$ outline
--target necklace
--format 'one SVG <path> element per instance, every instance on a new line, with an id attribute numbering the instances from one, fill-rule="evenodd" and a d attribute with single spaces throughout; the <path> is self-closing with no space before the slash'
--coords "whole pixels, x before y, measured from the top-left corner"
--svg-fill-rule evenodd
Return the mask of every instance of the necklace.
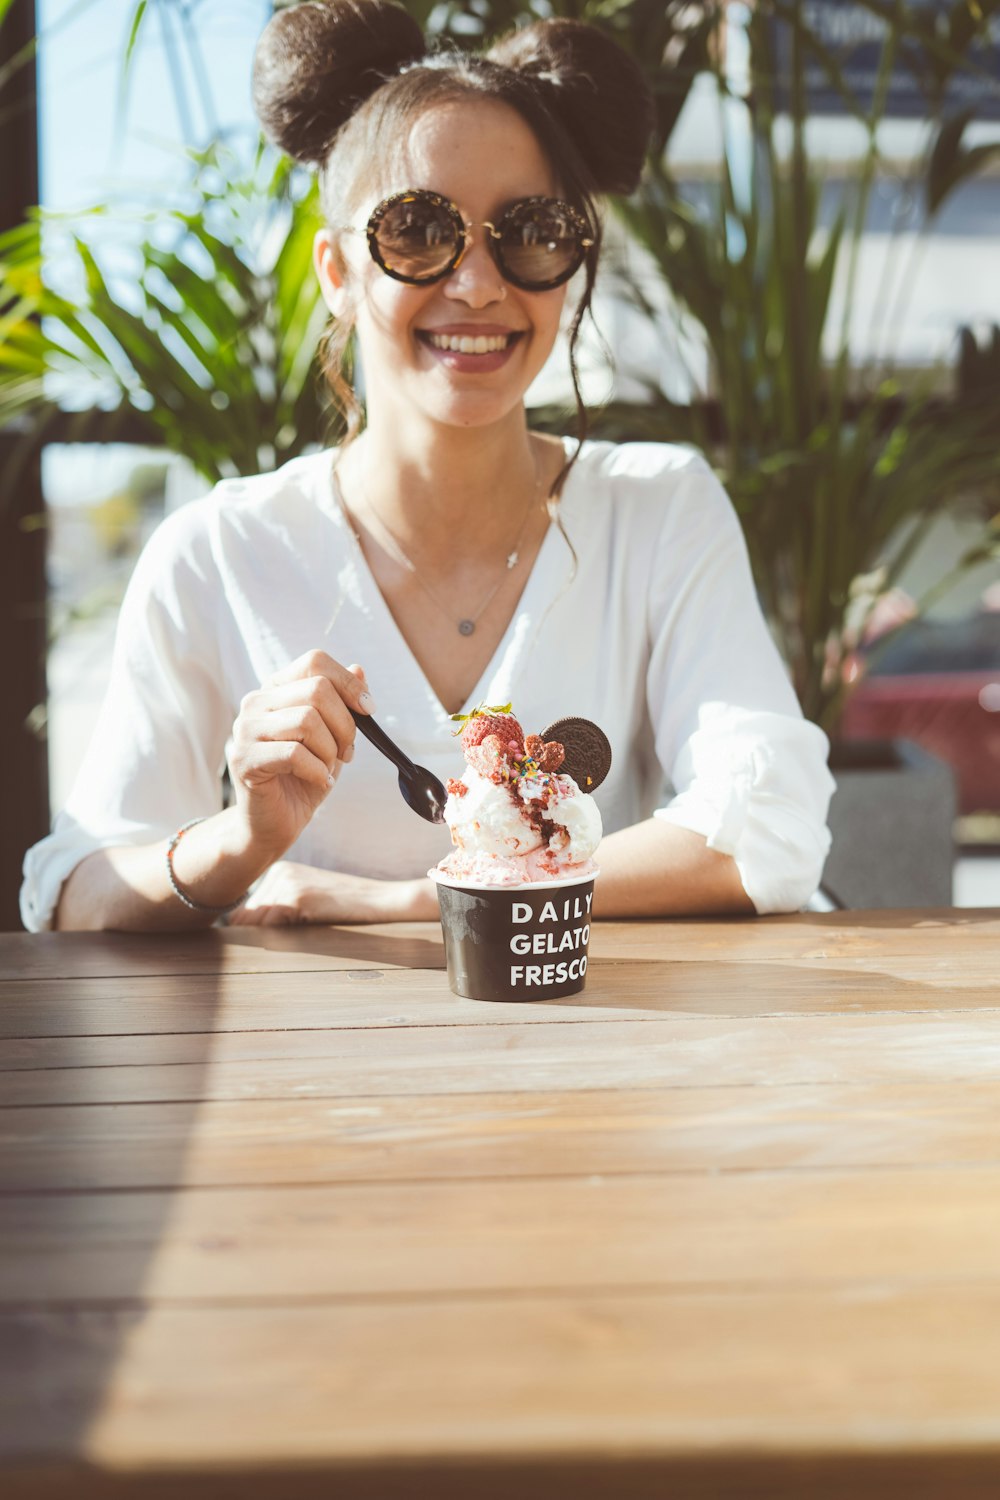
<path id="1" fill-rule="evenodd" d="M 519 563 L 521 546 L 535 507 L 541 479 L 539 467 L 536 459 L 535 479 L 528 505 L 512 549 L 506 556 L 504 568 L 475 611 L 455 622 L 453 608 L 442 602 L 404 550 L 387 525 L 374 509 L 368 497 L 362 468 L 359 473 L 360 486 L 367 504 L 368 515 L 374 521 L 389 554 L 396 562 L 412 575 L 415 581 L 442 614 L 457 624 L 458 633 L 464 637 L 471 636 L 475 631 L 477 623 L 499 590 L 506 577 Z M 333 484 L 339 507 L 360 550 L 361 538 L 351 519 L 336 470 L 334 465 Z"/>

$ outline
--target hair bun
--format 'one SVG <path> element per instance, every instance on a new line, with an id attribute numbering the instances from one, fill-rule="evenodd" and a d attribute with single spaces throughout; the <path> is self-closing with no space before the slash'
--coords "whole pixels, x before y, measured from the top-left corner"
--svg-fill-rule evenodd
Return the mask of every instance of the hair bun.
<path id="1" fill-rule="evenodd" d="M 654 122 L 652 94 L 639 66 L 607 33 L 588 23 L 567 18 L 532 23 L 503 37 L 487 54 L 491 60 L 525 75 L 537 83 L 550 110 L 566 128 L 593 177 L 599 191 L 629 194 L 638 183 Z"/>
<path id="2" fill-rule="evenodd" d="M 407 62 L 423 57 L 426 47 L 420 27 L 404 9 L 388 0 L 308 0 L 275 13 L 257 43 L 253 73 L 253 104 L 266 135 L 292 157 L 305 162 L 321 162 L 336 133 L 356 109 L 390 75 Z"/>

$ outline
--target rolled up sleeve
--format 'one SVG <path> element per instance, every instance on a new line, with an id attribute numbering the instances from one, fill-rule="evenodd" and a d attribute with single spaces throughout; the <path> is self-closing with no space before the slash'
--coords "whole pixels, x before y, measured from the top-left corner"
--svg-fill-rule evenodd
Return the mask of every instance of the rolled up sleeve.
<path id="1" fill-rule="evenodd" d="M 745 890 L 759 914 L 799 910 L 816 891 L 831 840 L 825 822 L 834 784 L 827 767 L 829 744 L 824 732 L 804 718 L 757 601 L 742 531 L 727 496 L 706 466 L 701 465 L 689 480 L 684 526 L 671 529 L 668 555 L 658 558 L 649 604 L 650 651 L 647 690 L 658 756 L 674 792 L 653 816 L 702 834 L 710 847 L 733 857 Z"/>
<path id="2" fill-rule="evenodd" d="M 682 790 L 654 816 L 704 835 L 709 847 L 734 857 L 744 888 L 759 914 L 799 910 L 816 891 L 831 841 L 825 822 L 832 784 L 826 768 L 827 740 L 814 724 L 773 713 L 741 713 L 724 705 L 706 704 L 701 712 L 701 726 L 684 744 L 673 771 Z"/>
<path id="3" fill-rule="evenodd" d="M 221 778 L 233 709 L 221 687 L 214 608 L 218 592 L 193 514 L 178 513 L 159 528 L 139 559 L 119 614 L 109 684 L 94 733 L 64 809 L 57 815 L 50 834 L 26 852 L 20 898 L 21 920 L 30 932 L 50 929 L 64 882 L 83 859 L 100 848 L 151 843 L 172 833 L 185 821 L 218 811 L 222 804 Z"/>

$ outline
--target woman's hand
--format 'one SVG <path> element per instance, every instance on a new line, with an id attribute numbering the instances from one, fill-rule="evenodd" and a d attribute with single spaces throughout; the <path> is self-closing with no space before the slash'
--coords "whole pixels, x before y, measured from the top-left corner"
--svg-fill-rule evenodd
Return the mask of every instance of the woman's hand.
<path id="1" fill-rule="evenodd" d="M 229 918 L 230 925 L 257 925 L 274 926 L 304 924 L 359 923 L 435 919 L 438 914 L 437 900 L 430 880 L 384 881 L 323 870 L 292 862 L 280 861 L 269 869 L 245 904 Z"/>
<path id="2" fill-rule="evenodd" d="M 266 862 L 280 857 L 297 839 L 333 786 L 343 766 L 353 758 L 356 727 L 350 709 L 368 714 L 374 707 L 361 666 L 344 667 L 322 651 L 309 652 L 275 674 L 243 699 L 234 727 L 229 766 L 237 809 L 243 822 L 248 846 L 261 854 Z"/>

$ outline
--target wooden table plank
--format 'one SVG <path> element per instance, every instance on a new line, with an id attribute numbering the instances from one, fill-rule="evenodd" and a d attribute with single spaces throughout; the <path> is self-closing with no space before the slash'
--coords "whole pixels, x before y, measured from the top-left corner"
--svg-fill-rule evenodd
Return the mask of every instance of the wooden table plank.
<path id="1" fill-rule="evenodd" d="M 328 1459 L 245 1464 L 236 1456 L 221 1468 L 210 1461 L 140 1469 L 102 1468 L 72 1461 L 58 1468 L 34 1465 L 10 1475 L 18 1496 L 31 1500 L 136 1500 L 177 1500 L 282 1500 L 350 1500 L 508 1500 L 548 1500 L 569 1495 L 575 1500 L 698 1500 L 816 1500 L 897 1500 L 995 1500 L 1000 1462 L 988 1445 L 910 1453 L 903 1450 L 817 1453 L 731 1444 L 699 1450 L 619 1453 L 610 1458 L 598 1450 L 583 1455 L 543 1453 L 524 1458 L 505 1451 L 445 1461 L 421 1457 L 332 1462 Z"/>
<path id="2" fill-rule="evenodd" d="M 381 1296 L 460 1295 L 532 1290 L 845 1288 L 851 1284 L 1000 1282 L 1000 1167 L 935 1170 L 565 1178 L 327 1187 L 205 1190 L 177 1194 L 136 1192 L 10 1196 L 0 1206 L 4 1229 L 0 1258 L 0 1304 L 44 1305 L 280 1302 Z"/>
<path id="3" fill-rule="evenodd" d="M 444 968 L 443 944 L 439 925 L 431 922 L 354 927 L 223 928 L 192 934 L 90 933 L 0 933 L 0 974 L 16 974 L 28 980 L 45 981 L 94 977 L 262 973 L 276 974 L 372 967 Z"/>
<path id="4" fill-rule="evenodd" d="M 441 933 L 437 923 L 400 923 L 358 927 L 232 928 L 191 935 L 92 933 L 52 934 L 0 933 L 0 974 L 18 974 L 35 979 L 222 972 L 303 972 L 351 967 L 444 967 Z M 680 954 L 713 962 L 784 963 L 813 959 L 853 965 L 896 958 L 907 962 L 926 954 L 952 965 L 958 983 L 967 968 L 986 979 L 980 960 L 995 952 L 1000 929 L 1000 909 L 802 913 L 758 919 L 683 919 L 667 921 L 594 922 L 591 952 L 597 958 L 666 960 Z"/>
<path id="5" fill-rule="evenodd" d="M 536 1092 L 351 1100 L 251 1101 L 9 1110 L 0 1117 L 0 1189 L 7 1192 L 363 1181 L 402 1181 L 572 1174 L 824 1168 L 831 1169 L 1000 1162 L 1000 1119 L 995 1082 L 962 1084 L 789 1086 L 784 1088 L 707 1087 L 698 1089 Z"/>
<path id="6" fill-rule="evenodd" d="M 383 1028 L 374 1042 L 369 1030 L 218 1032 L 206 1047 L 205 1034 L 29 1039 L 0 1043 L 0 1107 L 253 1099 L 362 1097 L 425 1094 L 657 1087 L 750 1086 L 1000 1079 L 1000 1011 L 953 1015 L 929 1012 L 914 1018 L 901 1015 L 690 1019 L 602 1022 L 507 1024 L 499 1037 L 483 1026 Z"/>
<path id="7" fill-rule="evenodd" d="M 1000 912 L 819 913 L 779 919 L 595 925 L 587 992 L 565 1004 L 484 1006 L 449 995 L 436 926 L 217 932 L 198 938 L 0 937 L 0 1222 L 0 1323 L 0 1453 L 33 1455 L 33 1465 L 4 1471 L 5 1495 L 248 1497 L 370 1500 L 692 1495 L 982 1497 L 1000 1494 L 1000 1094 Z"/>
<path id="8" fill-rule="evenodd" d="M 300 1463 L 496 1455 L 659 1456 L 662 1476 L 669 1476 L 671 1460 L 720 1452 L 881 1454 L 903 1449 L 912 1455 L 1000 1453 L 1000 1288 L 980 1285 L 785 1292 L 501 1296 L 282 1307 L 27 1312 L 0 1316 L 0 1340 L 26 1363 L 51 1372 L 49 1400 L 39 1404 L 30 1388 L 14 1385 L 2 1394 L 6 1453 L 79 1454 L 94 1465 L 141 1470 L 190 1464 Z"/>
<path id="9" fill-rule="evenodd" d="M 788 1015 L 998 1010 L 1000 995 L 995 979 L 965 986 L 956 985 L 948 972 L 915 979 L 827 968 L 693 962 L 594 961 L 583 995 L 545 1003 L 479 1002 L 452 995 L 442 972 L 363 969 L 287 975 L 239 975 L 67 980 L 41 994 L 37 983 L 9 981 L 0 989 L 0 1037 L 11 1039 L 51 1036 L 124 1035 L 242 1030 L 524 1024 L 602 1020 L 610 1024 L 669 1015 L 750 1017 L 764 1015 Z"/>

